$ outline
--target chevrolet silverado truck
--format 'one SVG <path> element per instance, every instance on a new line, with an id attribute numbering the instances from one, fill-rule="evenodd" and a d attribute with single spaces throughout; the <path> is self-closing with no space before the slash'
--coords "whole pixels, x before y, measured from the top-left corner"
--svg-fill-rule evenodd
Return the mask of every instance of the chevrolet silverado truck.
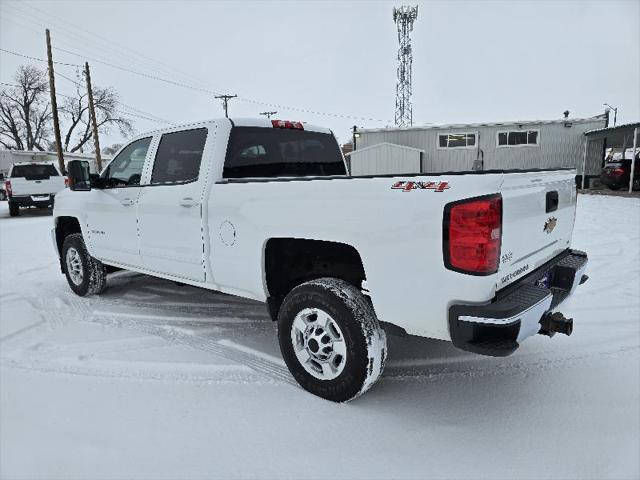
<path id="1" fill-rule="evenodd" d="M 587 254 L 570 248 L 576 208 L 575 171 L 482 171 L 355 177 L 348 174 L 338 143 L 330 130 L 305 123 L 262 119 L 222 119 L 156 131 L 135 138 L 121 150 L 99 175 L 90 175 L 87 162 L 69 162 L 70 188 L 57 196 L 54 212 L 53 242 L 69 286 L 79 296 L 102 293 L 112 269 L 123 269 L 265 302 L 272 319 L 277 321 L 280 351 L 293 377 L 306 391 L 336 402 L 351 400 L 369 389 L 382 374 L 386 358 L 386 330 L 450 341 L 462 350 L 502 357 L 513 353 L 525 338 L 537 334 L 571 333 L 573 322 L 555 310 L 586 278 Z"/>
<path id="2" fill-rule="evenodd" d="M 10 216 L 14 217 L 20 215 L 20 207 L 32 207 L 45 208 L 53 206 L 56 194 L 65 188 L 66 184 L 65 178 L 54 164 L 47 162 L 17 162 L 10 167 L 8 178 L 5 182 L 5 187 L 9 208 Z"/>

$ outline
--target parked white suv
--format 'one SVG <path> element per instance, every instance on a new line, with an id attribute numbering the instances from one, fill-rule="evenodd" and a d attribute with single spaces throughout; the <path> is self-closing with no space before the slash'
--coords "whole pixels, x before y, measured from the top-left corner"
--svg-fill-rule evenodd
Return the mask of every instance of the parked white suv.
<path id="1" fill-rule="evenodd" d="M 536 334 L 571 333 L 572 321 L 553 311 L 585 279 L 586 254 L 570 249 L 576 204 L 575 171 L 497 171 L 349 177 L 337 142 L 330 130 L 302 123 L 262 119 L 223 119 L 162 130 L 137 137 L 120 151 L 99 177 L 90 175 L 86 162 L 69 162 L 70 189 L 58 195 L 54 211 L 53 241 L 71 289 L 79 295 L 102 293 L 106 285 L 107 265 L 266 302 L 272 318 L 277 321 L 281 353 L 294 378 L 308 391 L 334 401 L 347 401 L 366 391 L 380 377 L 386 358 L 386 329 L 450 341 L 462 349 L 490 355 L 510 355 L 526 337 Z"/>
<path id="2" fill-rule="evenodd" d="M 9 171 L 8 177 L 5 181 L 5 190 L 9 206 L 10 216 L 19 216 L 21 207 L 33 207 L 45 208 L 53 206 L 56 194 L 65 188 L 65 178 L 53 163 L 45 162 L 19 162 L 13 164 Z"/>

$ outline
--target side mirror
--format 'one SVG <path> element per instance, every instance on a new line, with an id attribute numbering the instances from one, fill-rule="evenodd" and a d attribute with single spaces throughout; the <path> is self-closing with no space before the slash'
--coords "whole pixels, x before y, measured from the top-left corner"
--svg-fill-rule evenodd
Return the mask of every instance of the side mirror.
<path id="1" fill-rule="evenodd" d="M 87 191 L 91 190 L 91 186 L 89 168 L 89 164 L 87 161 L 73 160 L 68 162 L 67 167 L 67 172 L 69 180 L 69 188 L 73 191 Z"/>

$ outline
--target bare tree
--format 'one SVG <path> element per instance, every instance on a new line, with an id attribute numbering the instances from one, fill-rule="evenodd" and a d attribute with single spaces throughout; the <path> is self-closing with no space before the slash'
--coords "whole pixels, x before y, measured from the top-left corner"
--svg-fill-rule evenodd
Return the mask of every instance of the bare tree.
<path id="1" fill-rule="evenodd" d="M 8 149 L 31 150 L 35 149 L 44 150 L 43 146 L 50 132 L 51 111 L 47 96 L 48 84 L 45 71 L 31 65 L 21 65 L 14 76 L 15 85 L 0 91 L 0 145 Z"/>
<path id="2" fill-rule="evenodd" d="M 63 150 L 70 152 L 82 151 L 84 146 L 91 140 L 93 136 L 91 127 L 87 93 L 78 81 L 74 97 L 65 97 L 60 109 L 61 114 L 65 121 L 66 133 L 63 140 Z M 118 112 L 119 101 L 117 94 L 112 87 L 102 88 L 94 86 L 93 91 L 98 129 L 99 133 L 109 133 L 112 128 L 117 128 L 122 136 L 128 136 L 134 131 L 130 121 Z"/>
<path id="3" fill-rule="evenodd" d="M 121 149 L 123 145 L 119 143 L 116 143 L 102 149 L 102 153 L 109 156 L 113 156 L 116 153 Z"/>

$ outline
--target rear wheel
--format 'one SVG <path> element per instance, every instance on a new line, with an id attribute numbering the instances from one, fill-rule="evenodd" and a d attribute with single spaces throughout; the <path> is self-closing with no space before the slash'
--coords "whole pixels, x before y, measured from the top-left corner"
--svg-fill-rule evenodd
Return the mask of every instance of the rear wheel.
<path id="1" fill-rule="evenodd" d="M 19 205 L 13 202 L 9 201 L 9 212 L 11 217 L 15 217 L 20 215 L 20 212 Z"/>
<path id="2" fill-rule="evenodd" d="M 103 264 L 98 260 L 90 256 L 87 250 L 81 233 L 75 233 L 67 236 L 64 241 L 62 252 L 63 263 L 66 277 L 70 287 L 78 296 L 84 296 L 90 294 L 100 294 L 106 289 L 106 270 Z"/>
<path id="3" fill-rule="evenodd" d="M 378 379 L 383 371 L 386 354 L 386 336 L 377 319 L 369 300 L 354 286 L 343 280 L 332 278 L 323 278 L 307 282 L 296 287 L 285 298 L 278 314 L 278 334 L 281 352 L 290 371 L 299 384 L 308 391 L 323 398 L 337 402 L 349 401 L 367 391 Z"/>

